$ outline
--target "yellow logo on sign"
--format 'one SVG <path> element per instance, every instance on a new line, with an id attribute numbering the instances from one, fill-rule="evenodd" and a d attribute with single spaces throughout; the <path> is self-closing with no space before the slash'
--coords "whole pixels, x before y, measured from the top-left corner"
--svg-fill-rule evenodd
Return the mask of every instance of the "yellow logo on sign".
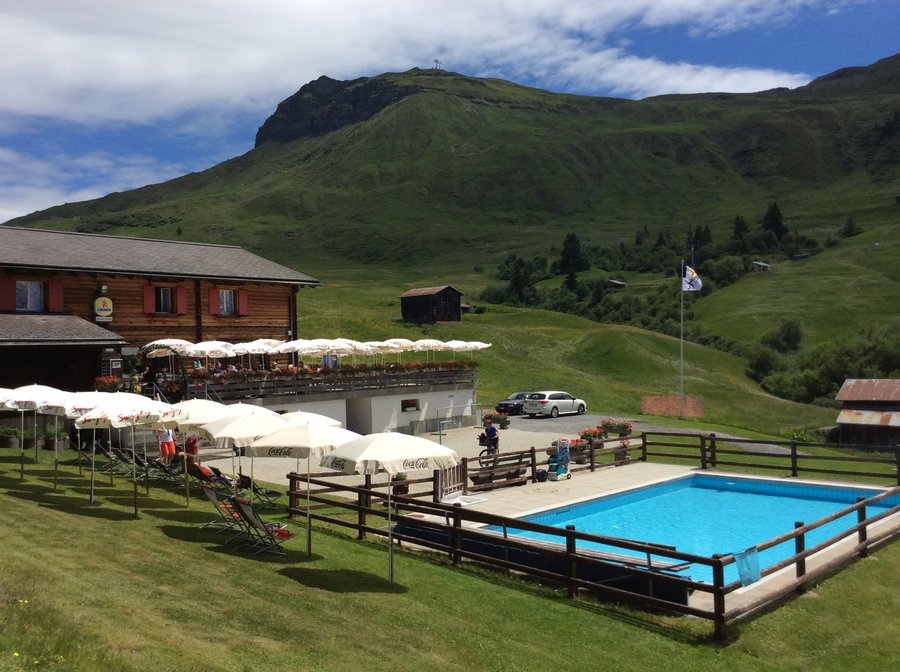
<path id="1" fill-rule="evenodd" d="M 95 315 L 103 317 L 106 316 L 111 316 L 113 312 L 113 303 L 111 299 L 107 297 L 98 297 L 94 303 L 94 307 Z"/>

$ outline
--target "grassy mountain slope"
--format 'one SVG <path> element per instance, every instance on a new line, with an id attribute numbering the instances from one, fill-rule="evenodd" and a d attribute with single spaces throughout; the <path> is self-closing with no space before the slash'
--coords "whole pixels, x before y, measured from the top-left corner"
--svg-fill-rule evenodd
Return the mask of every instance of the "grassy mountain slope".
<path id="1" fill-rule="evenodd" d="M 867 67 L 839 71 L 796 90 L 662 97 L 633 101 L 554 94 L 498 80 L 478 79 L 441 71 L 417 70 L 339 84 L 348 100 L 365 98 L 356 87 L 401 87 L 405 93 L 361 119 L 320 135 L 302 135 L 288 142 L 263 142 L 256 149 L 201 173 L 88 202 L 62 205 L 15 220 L 10 224 L 235 244 L 322 279 L 325 287 L 301 299 L 308 334 L 375 338 L 413 329 L 399 324 L 397 295 L 411 286 L 454 284 L 471 300 L 491 279 L 472 270 L 477 264 L 488 270 L 509 254 L 553 256 L 567 232 L 576 232 L 585 244 L 599 246 L 632 241 L 636 229 L 668 230 L 676 237 L 699 225 L 708 225 L 717 241 L 728 237 L 737 213 L 756 227 L 769 203 L 777 200 L 788 227 L 825 242 L 851 216 L 866 232 L 803 262 L 778 262 L 770 275 L 748 277 L 695 303 L 695 318 L 703 331 L 750 343 L 786 317 L 800 317 L 810 343 L 838 337 L 871 320 L 896 319 L 900 293 L 897 237 L 900 148 L 900 54 Z M 471 317 L 453 329 L 437 327 L 438 337 L 472 337 L 497 343 L 484 357 L 484 390 L 493 397 L 512 388 L 584 382 L 589 400 L 614 412 L 635 412 L 639 392 L 672 394 L 671 341 L 633 331 L 612 329 L 569 317 L 493 308 L 485 316 Z M 717 360 L 702 350 L 707 366 L 692 358 L 697 390 L 705 387 L 718 401 L 729 398 L 723 371 L 744 394 L 758 394 L 741 376 L 742 362 Z M 659 366 L 608 376 L 638 343 L 643 350 L 634 363 L 657 361 Z M 672 279 L 625 275 L 634 292 L 647 291 Z M 788 424 L 806 412 L 772 410 Z M 619 343 L 618 351 L 604 351 L 604 343 Z"/>
<path id="2" fill-rule="evenodd" d="M 514 389 L 551 388 L 568 389 L 586 399 L 591 413 L 632 416 L 640 413 L 640 396 L 670 395 L 679 393 L 679 340 L 630 327 L 600 324 L 582 318 L 545 311 L 491 305 L 485 313 L 466 316 L 461 323 L 415 326 L 400 322 L 399 295 L 407 286 L 402 279 L 383 271 L 371 277 L 365 271 L 349 271 L 321 288 L 301 293 L 299 333 L 314 336 L 377 339 L 392 337 L 480 340 L 492 343 L 492 347 L 473 355 L 479 363 L 478 386 L 479 404 L 491 405 Z M 734 430 L 781 434 L 798 428 L 823 426 L 834 423 L 835 411 L 787 402 L 763 393 L 743 374 L 747 364 L 738 357 L 691 343 L 685 343 L 685 393 L 705 396 L 706 426 L 726 426 Z M 427 356 L 404 354 L 404 361 Z M 435 353 L 438 359 L 450 357 L 450 353 Z M 459 358 L 471 356 L 460 352 Z"/>

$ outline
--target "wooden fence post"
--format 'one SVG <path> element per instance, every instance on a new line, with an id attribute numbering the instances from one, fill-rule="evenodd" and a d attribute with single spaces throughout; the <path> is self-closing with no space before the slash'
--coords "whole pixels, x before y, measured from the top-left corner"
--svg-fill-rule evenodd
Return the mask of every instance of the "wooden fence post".
<path id="1" fill-rule="evenodd" d="M 575 529 L 575 525 L 566 525 L 566 532 L 567 573 L 567 597 L 574 598 L 577 594 L 577 587 L 573 580 L 577 578 L 577 561 L 575 541 L 573 533 Z"/>
<path id="2" fill-rule="evenodd" d="M 459 565 L 461 562 L 461 511 L 461 503 L 456 503 L 453 507 L 453 524 L 450 541 L 451 543 L 451 556 L 453 565 Z"/>
<path id="3" fill-rule="evenodd" d="M 700 433 L 699 435 L 700 443 L 700 465 L 702 470 L 707 470 L 707 453 L 706 438 L 704 434 Z"/>
<path id="4" fill-rule="evenodd" d="M 868 551 L 866 517 L 866 507 L 862 505 L 857 511 L 857 521 L 860 526 L 858 530 L 858 542 L 861 547 L 859 555 L 862 557 L 868 557 L 869 553 Z M 858 497 L 857 502 L 865 501 L 863 497 Z"/>
<path id="5" fill-rule="evenodd" d="M 805 549 L 805 534 L 800 534 L 795 537 L 795 554 L 801 554 Z M 799 579 L 805 576 L 806 570 L 806 563 L 805 558 L 801 558 L 796 564 L 796 577 Z M 802 521 L 796 521 L 794 525 L 795 530 L 800 528 L 804 525 Z M 797 592 L 802 594 L 807 591 L 805 586 L 801 586 Z"/>
<path id="6" fill-rule="evenodd" d="M 595 458 L 594 437 L 589 437 L 588 442 L 589 464 L 589 469 L 591 472 L 595 471 Z"/>
<path id="7" fill-rule="evenodd" d="M 531 471 L 531 482 L 533 483 L 537 482 L 537 461 L 536 450 L 534 446 L 531 446 L 530 449 Z"/>
<path id="8" fill-rule="evenodd" d="M 721 554 L 714 554 L 712 557 L 714 561 L 713 568 L 713 583 L 714 591 L 713 595 L 714 601 L 713 607 L 714 633 L 716 639 L 720 641 L 725 640 L 727 635 L 725 616 L 724 569 L 724 564 L 721 559 Z"/>
<path id="9" fill-rule="evenodd" d="M 647 459 L 647 443 L 648 445 L 647 437 L 647 433 L 642 431 L 641 440 L 641 461 L 646 463 Z"/>
<path id="10" fill-rule="evenodd" d="M 710 433 L 708 436 L 709 442 L 710 464 L 713 469 L 717 468 L 717 438 L 715 433 Z"/>
<path id="11" fill-rule="evenodd" d="M 791 471 L 792 477 L 798 477 L 798 461 L 796 440 L 792 439 L 790 443 Z"/>
<path id="12" fill-rule="evenodd" d="M 468 458 L 464 457 L 461 460 L 461 467 L 462 489 L 463 495 L 468 495 L 469 491 L 468 466 Z"/>

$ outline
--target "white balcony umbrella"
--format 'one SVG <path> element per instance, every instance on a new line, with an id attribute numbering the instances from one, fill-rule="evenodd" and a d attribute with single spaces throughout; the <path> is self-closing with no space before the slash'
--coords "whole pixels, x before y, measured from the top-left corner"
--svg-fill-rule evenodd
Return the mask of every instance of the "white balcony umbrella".
<path id="1" fill-rule="evenodd" d="M 414 350 L 417 352 L 426 352 L 426 361 L 428 361 L 428 353 L 436 351 L 440 351 L 447 350 L 446 344 L 442 341 L 435 339 L 429 339 L 420 339 L 414 342 Z"/>
<path id="2" fill-rule="evenodd" d="M 161 349 L 173 351 L 178 354 L 181 354 L 194 345 L 191 341 L 175 338 L 163 338 L 149 342 L 140 349 L 145 352 L 161 350 Z"/>
<path id="3" fill-rule="evenodd" d="M 288 341 L 275 346 L 270 350 L 271 354 L 290 354 L 305 351 L 310 345 L 310 341 L 307 339 L 297 339 Z"/>
<path id="4" fill-rule="evenodd" d="M 391 474 L 401 472 L 446 469 L 457 465 L 460 461 L 456 452 L 442 445 L 424 438 L 392 432 L 384 432 L 366 435 L 343 444 L 324 456 L 320 462 L 321 466 L 349 474 L 374 474 L 381 470 L 388 472 L 388 504 L 389 582 L 393 585 L 393 555 L 391 509 Z"/>
<path id="5" fill-rule="evenodd" d="M 231 343 L 212 340 L 214 341 L 205 341 L 197 343 L 186 349 L 183 353 L 185 356 L 199 358 L 199 357 L 216 359 L 233 357 L 237 356 Z"/>
<path id="6" fill-rule="evenodd" d="M 284 343 L 282 340 L 269 338 L 261 338 L 252 341 L 234 344 L 232 348 L 237 355 L 252 354 L 271 354 L 273 348 Z"/>
<path id="7" fill-rule="evenodd" d="M 192 414 L 189 410 L 188 417 L 178 422 L 178 429 L 183 432 L 196 431 L 201 426 L 226 417 L 236 417 L 248 415 L 259 415 L 274 416 L 279 415 L 270 409 L 252 404 L 236 403 L 234 404 L 220 404 L 221 409 L 214 409 L 210 408 L 202 412 L 198 410 Z"/>
<path id="8" fill-rule="evenodd" d="M 296 458 L 299 471 L 299 460 L 305 458 L 307 461 L 307 489 L 306 508 L 307 548 L 308 556 L 311 556 L 310 479 L 310 456 L 320 457 L 349 441 L 360 438 L 360 434 L 339 427 L 311 424 L 294 424 L 284 429 L 280 430 L 254 441 L 246 450 L 251 457 L 251 481 L 253 476 L 253 458 L 258 457 L 271 457 Z"/>
<path id="9" fill-rule="evenodd" d="M 468 351 L 468 342 L 460 340 L 452 340 L 445 342 L 446 349 L 454 352 L 464 351 Z"/>
<path id="10" fill-rule="evenodd" d="M 402 358 L 402 353 L 413 350 L 415 347 L 413 340 L 402 338 L 393 338 L 383 341 L 384 352 L 394 353 L 398 353 L 398 363 Z"/>
<path id="11" fill-rule="evenodd" d="M 291 411 L 279 415 L 280 418 L 292 424 L 313 424 L 323 426 L 341 427 L 342 423 L 335 419 L 325 415 L 306 411 Z"/>

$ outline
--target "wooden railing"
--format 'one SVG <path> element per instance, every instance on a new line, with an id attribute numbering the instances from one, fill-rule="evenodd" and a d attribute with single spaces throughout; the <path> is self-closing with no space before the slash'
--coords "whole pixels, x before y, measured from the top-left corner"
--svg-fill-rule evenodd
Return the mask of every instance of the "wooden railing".
<path id="1" fill-rule="evenodd" d="M 445 369 L 435 369 L 384 371 L 346 375 L 338 371 L 325 375 L 288 377 L 282 376 L 251 377 L 243 379 L 184 378 L 184 398 L 206 397 L 224 401 L 249 398 L 292 397 L 315 395 L 326 395 L 369 390 L 384 390 L 452 385 L 474 386 L 477 372 L 471 368 L 449 368 Z"/>
<path id="2" fill-rule="evenodd" d="M 762 578 L 789 567 L 794 567 L 794 578 L 775 590 L 767 590 L 754 600 L 730 604 L 728 597 L 743 586 L 740 581 L 725 583 L 725 568 L 737 561 L 734 555 L 704 556 L 681 552 L 673 547 L 580 532 L 571 526 L 561 529 L 475 510 L 422 500 L 430 494 L 425 490 L 416 497 L 392 495 L 395 540 L 440 552 L 458 566 L 465 560 L 525 574 L 566 585 L 568 597 L 575 597 L 582 588 L 611 599 L 624 599 L 648 608 L 689 615 L 713 621 L 716 638 L 725 639 L 728 622 L 802 591 L 810 583 L 869 551 L 900 536 L 900 525 L 885 526 L 873 531 L 872 526 L 900 513 L 900 504 L 867 518 L 866 507 L 900 494 L 898 486 L 875 496 L 861 500 L 825 518 L 806 524 L 798 522 L 795 530 L 758 544 L 759 551 L 794 539 L 796 553 L 760 571 Z M 361 487 L 337 486 L 330 478 L 308 478 L 313 489 L 307 492 L 307 475 L 289 473 L 291 515 L 307 516 L 306 502 L 310 503 L 309 519 L 353 530 L 359 540 L 370 534 L 387 537 L 387 531 L 383 523 L 372 524 L 369 518 L 385 519 L 386 488 L 396 485 L 397 481 L 375 484 L 369 475 Z M 807 549 L 804 536 L 811 531 L 856 511 L 857 523 L 842 532 Z M 712 581 L 696 581 L 681 573 L 691 566 L 705 567 Z M 829 559 L 810 571 L 807 567 L 807 558 L 826 549 L 831 551 Z M 510 533 L 523 531 L 543 535 L 544 541 L 529 540 Z M 434 482 L 433 495 L 438 496 L 439 471 L 430 478 L 417 479 L 416 483 Z M 848 548 L 837 548 L 840 543 L 855 536 L 857 542 Z M 585 544 L 599 544 L 613 551 L 585 549 Z M 709 595 L 707 600 L 687 599 L 692 595 Z M 311 537 L 307 549 L 311 554 Z"/>

